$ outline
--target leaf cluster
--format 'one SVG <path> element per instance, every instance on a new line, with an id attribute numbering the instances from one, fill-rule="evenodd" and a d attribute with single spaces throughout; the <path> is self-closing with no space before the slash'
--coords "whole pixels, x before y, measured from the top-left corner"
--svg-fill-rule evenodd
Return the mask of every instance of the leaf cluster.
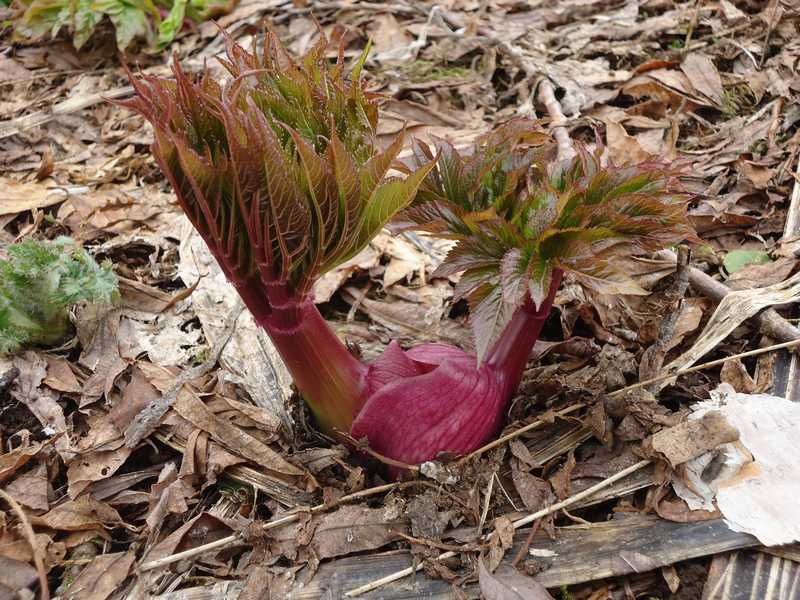
<path id="1" fill-rule="evenodd" d="M 106 18 L 113 24 L 118 48 L 122 52 L 136 39 L 143 39 L 151 48 L 162 49 L 169 45 L 188 19 L 197 23 L 232 10 L 234 0 L 18 0 L 23 12 L 14 24 L 15 35 L 19 38 L 37 40 L 49 35 L 54 37 L 63 29 L 67 29 L 72 36 L 74 46 L 79 49 L 89 40 L 97 27 Z"/>
<path id="2" fill-rule="evenodd" d="M 685 217 L 688 198 L 681 190 L 676 169 L 659 163 L 603 167 L 598 155 L 580 147 L 575 158 L 563 163 L 546 160 L 551 145 L 534 121 L 514 121 L 479 140 L 471 152 L 462 154 L 442 139 L 433 148 L 417 141 L 413 158 L 418 165 L 438 153 L 436 167 L 427 176 L 412 207 L 400 214 L 396 227 L 420 229 L 458 241 L 438 271 L 441 276 L 463 272 L 456 289 L 456 296 L 468 298 L 472 316 L 471 321 L 480 360 L 499 337 L 514 312 L 530 298 L 537 307 L 543 302 L 558 271 L 571 271 L 582 283 L 602 293 L 644 293 L 626 275 L 614 269 L 614 257 L 626 253 L 653 251 L 695 236 Z"/>
<path id="3" fill-rule="evenodd" d="M 58 342 L 66 334 L 69 323 L 69 309 L 79 301 L 110 302 L 117 294 L 117 280 L 109 264 L 100 265 L 82 248 L 65 236 L 46 242 L 29 239 L 7 247 L 8 260 L 0 260 L 0 353 L 12 352 L 25 345 L 49 344 Z"/>
<path id="4" fill-rule="evenodd" d="M 341 45 L 335 63 L 327 61 L 328 40 L 321 34 L 319 42 L 297 61 L 289 56 L 274 33 L 269 32 L 261 52 L 249 52 L 228 39 L 224 64 L 232 79 L 222 86 L 206 72 L 196 79 L 174 64 L 174 80 L 150 77 L 134 83 L 139 95 L 125 105 L 143 115 L 154 127 L 153 153 L 177 194 L 178 201 L 231 280 L 237 286 L 287 287 L 291 295 L 306 296 L 317 276 L 359 252 L 398 210 L 409 204 L 430 167 L 427 163 L 405 178 L 385 178 L 403 143 L 400 137 L 384 151 L 378 150 L 375 137 L 378 118 L 377 97 L 365 91 L 360 75 L 368 51 L 347 71 Z"/>

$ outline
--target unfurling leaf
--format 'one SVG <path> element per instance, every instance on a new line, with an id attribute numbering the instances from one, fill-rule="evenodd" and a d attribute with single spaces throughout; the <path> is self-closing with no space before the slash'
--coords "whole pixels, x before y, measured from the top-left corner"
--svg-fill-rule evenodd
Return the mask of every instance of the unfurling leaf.
<path id="1" fill-rule="evenodd" d="M 377 97 L 365 90 L 359 78 L 361 60 L 347 75 L 341 47 L 338 61 L 332 65 L 326 59 L 328 44 L 324 35 L 308 53 L 296 61 L 289 57 L 274 33 L 267 34 L 262 53 L 250 53 L 228 39 L 224 64 L 233 79 L 221 86 L 206 71 L 197 79 L 174 64 L 174 81 L 149 76 L 134 83 L 139 96 L 123 104 L 145 116 L 156 128 L 153 152 L 176 192 L 180 204 L 232 281 L 238 288 L 266 288 L 267 297 L 276 285 L 295 298 L 305 298 L 318 276 L 358 253 L 398 210 L 409 205 L 432 165 L 424 165 L 404 179 L 383 180 L 402 146 L 401 138 L 381 153 L 376 145 Z"/>
<path id="2" fill-rule="evenodd" d="M 462 155 L 446 142 L 438 141 L 434 150 L 417 141 L 414 156 L 419 161 L 438 154 L 437 166 L 427 175 L 412 206 L 398 215 L 396 228 L 415 228 L 458 241 L 436 273 L 448 275 L 464 270 L 455 295 L 469 299 L 479 361 L 500 335 L 516 310 L 529 298 L 538 308 L 550 294 L 553 280 L 560 271 L 570 271 L 584 284 L 604 293 L 642 294 L 638 286 L 613 268 L 613 257 L 624 253 L 649 252 L 696 236 L 685 218 L 687 200 L 678 183 L 678 171 L 664 164 L 651 163 L 621 167 L 601 165 L 598 157 L 581 147 L 576 157 L 566 164 L 547 164 L 545 138 L 534 121 L 514 121 L 477 142 L 473 150 Z"/>

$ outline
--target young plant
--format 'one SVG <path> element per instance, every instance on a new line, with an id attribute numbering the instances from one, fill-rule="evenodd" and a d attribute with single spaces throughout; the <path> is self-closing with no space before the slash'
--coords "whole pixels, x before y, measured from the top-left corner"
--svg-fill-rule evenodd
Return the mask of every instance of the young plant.
<path id="1" fill-rule="evenodd" d="M 14 22 L 14 33 L 17 38 L 32 41 L 48 36 L 55 37 L 63 28 L 71 34 L 75 48 L 80 49 L 91 37 L 103 20 L 107 18 L 114 26 L 117 44 L 120 51 L 124 52 L 135 39 L 143 39 L 149 46 L 161 49 L 169 44 L 188 20 L 199 22 L 230 11 L 234 4 L 229 0 L 154 0 L 19 0 L 18 4 L 23 11 Z"/>
<path id="2" fill-rule="evenodd" d="M 505 408 L 520 382 L 526 362 L 549 313 L 564 272 L 571 272 L 580 282 L 606 293 L 645 293 L 629 279 L 614 270 L 614 257 L 627 253 L 652 251 L 694 236 L 685 216 L 687 197 L 680 192 L 676 171 L 666 165 L 654 164 L 602 168 L 598 157 L 583 149 L 567 164 L 546 164 L 543 159 L 545 153 L 532 146 L 543 141 L 527 122 L 518 120 L 481 139 L 467 156 L 463 156 L 446 141 L 438 141 L 435 151 L 418 141 L 414 148 L 415 163 L 424 164 L 437 154 L 437 164 L 422 183 L 413 207 L 403 212 L 395 227 L 420 229 L 458 241 L 435 275 L 461 274 L 454 299 L 467 298 L 477 357 L 442 345 L 425 345 L 405 353 L 407 378 L 417 368 L 417 375 L 388 384 L 369 398 L 352 426 L 353 437 L 367 437 L 373 450 L 411 465 L 433 458 L 439 450 L 466 454 L 498 432 Z"/>
<path id="3" fill-rule="evenodd" d="M 274 341 L 298 387 L 324 431 L 347 431 L 369 388 L 368 368 L 355 358 L 329 328 L 313 304 L 311 290 L 317 277 L 360 252 L 398 210 L 408 205 L 433 164 L 424 164 L 405 178 L 385 177 L 403 144 L 402 136 L 383 151 L 376 146 L 377 97 L 365 91 L 360 76 L 366 52 L 347 73 L 341 46 L 335 65 L 325 59 L 328 43 L 324 37 L 298 62 L 289 57 L 274 34 L 267 34 L 262 54 L 250 53 L 228 40 L 225 66 L 232 79 L 225 85 L 218 84 L 207 71 L 194 80 L 175 63 L 174 81 L 150 77 L 134 83 L 139 96 L 125 104 L 152 122 L 156 136 L 152 151 L 175 191 L 179 203 L 256 319 Z"/>
<path id="4" fill-rule="evenodd" d="M 139 96 L 124 104 L 143 115 L 155 127 L 153 153 L 176 193 L 178 201 L 259 324 L 270 335 L 323 432 L 349 431 L 355 438 L 366 438 L 375 451 L 405 463 L 421 463 L 444 451 L 469 452 L 499 430 L 506 405 L 519 384 L 526 361 L 552 305 L 563 272 L 569 270 L 596 287 L 631 292 L 635 287 L 611 276 L 612 257 L 620 252 L 653 250 L 691 235 L 684 216 L 685 198 L 675 190 L 675 172 L 659 165 L 601 169 L 598 159 L 584 150 L 568 165 L 544 165 L 540 148 L 548 139 L 534 122 L 519 119 L 481 139 L 466 157 L 442 140 L 434 149 L 416 142 L 412 168 L 395 161 L 404 141 L 399 137 L 383 152 L 376 147 L 377 98 L 365 91 L 360 76 L 366 53 L 346 72 L 341 47 L 334 65 L 326 61 L 327 42 L 324 38 L 299 61 L 291 60 L 273 33 L 267 35 L 262 54 L 250 53 L 229 41 L 225 65 L 231 81 L 221 86 L 207 72 L 194 79 L 174 65 L 174 81 L 150 77 L 134 83 Z M 438 273 L 464 272 L 456 292 L 470 302 L 477 355 L 443 344 L 425 344 L 404 352 L 394 341 L 379 358 L 367 366 L 355 358 L 324 322 L 311 299 L 312 284 L 320 275 L 356 254 L 395 214 L 404 209 L 398 227 L 414 227 L 458 241 Z M 405 178 L 386 177 L 391 166 L 405 171 Z"/>
<path id="5" fill-rule="evenodd" d="M 53 346 L 65 338 L 69 330 L 69 310 L 75 304 L 84 300 L 109 303 L 117 293 L 117 280 L 109 265 L 98 265 L 88 253 L 69 238 L 61 237 L 48 243 L 28 239 L 6 248 L 10 260 L 0 260 L 0 354 L 13 352 L 23 347 L 34 346 Z"/>

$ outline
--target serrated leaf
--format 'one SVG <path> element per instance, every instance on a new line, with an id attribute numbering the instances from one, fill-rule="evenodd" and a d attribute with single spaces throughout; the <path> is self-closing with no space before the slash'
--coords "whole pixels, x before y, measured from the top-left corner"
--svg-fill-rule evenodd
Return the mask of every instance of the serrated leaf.
<path id="1" fill-rule="evenodd" d="M 468 297 L 471 312 L 470 323 L 475 339 L 477 360 L 480 365 L 488 352 L 493 346 L 504 330 L 518 306 L 504 301 L 501 286 L 497 283 L 491 283 L 485 282 Z"/>

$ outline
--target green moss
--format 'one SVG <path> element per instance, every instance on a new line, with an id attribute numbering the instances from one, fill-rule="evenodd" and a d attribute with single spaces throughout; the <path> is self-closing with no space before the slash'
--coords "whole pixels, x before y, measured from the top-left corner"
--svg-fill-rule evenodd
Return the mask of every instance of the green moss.
<path id="1" fill-rule="evenodd" d="M 415 82 L 442 81 L 467 78 L 475 73 L 472 69 L 460 66 L 443 66 L 431 61 L 419 59 L 400 66 L 400 70 L 410 79 Z"/>
<path id="2" fill-rule="evenodd" d="M 747 83 L 742 82 L 726 87 L 723 91 L 723 96 L 722 113 L 726 118 L 730 119 L 750 110 L 757 105 L 757 99 L 754 92 Z"/>

